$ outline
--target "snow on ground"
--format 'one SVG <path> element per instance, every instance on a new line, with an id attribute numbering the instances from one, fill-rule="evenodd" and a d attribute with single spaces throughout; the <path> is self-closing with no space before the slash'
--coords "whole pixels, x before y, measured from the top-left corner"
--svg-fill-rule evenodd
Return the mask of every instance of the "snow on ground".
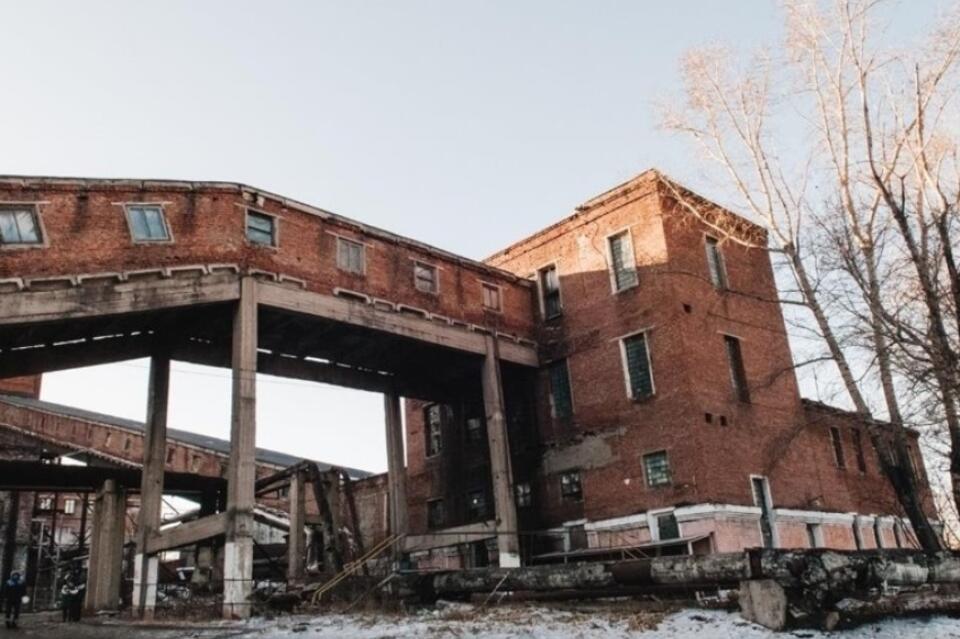
<path id="1" fill-rule="evenodd" d="M 315 617 L 289 617 L 251 622 L 247 631 L 233 636 L 245 639 L 397 639 L 405 638 L 426 639 L 468 638 L 487 639 L 623 639 L 627 638 L 648 639 L 788 639 L 794 637 L 815 639 L 960 639 L 960 620 L 941 617 L 910 619 L 893 619 L 848 631 L 829 634 L 812 631 L 777 633 L 744 621 L 738 614 L 720 611 L 686 610 L 663 617 L 656 613 L 634 612 L 616 615 L 608 612 L 548 609 L 541 607 L 501 607 L 479 612 L 469 607 L 452 606 L 408 616 L 365 613 L 348 615 L 333 614 Z"/>

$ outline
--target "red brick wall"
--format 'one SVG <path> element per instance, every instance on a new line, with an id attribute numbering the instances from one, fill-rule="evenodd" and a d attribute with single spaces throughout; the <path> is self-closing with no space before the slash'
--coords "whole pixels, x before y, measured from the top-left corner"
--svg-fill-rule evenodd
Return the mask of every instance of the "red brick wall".
<path id="1" fill-rule="evenodd" d="M 42 376 L 39 375 L 0 379 L 0 394 L 9 394 L 18 395 L 35 398 L 39 398 L 41 386 Z"/>

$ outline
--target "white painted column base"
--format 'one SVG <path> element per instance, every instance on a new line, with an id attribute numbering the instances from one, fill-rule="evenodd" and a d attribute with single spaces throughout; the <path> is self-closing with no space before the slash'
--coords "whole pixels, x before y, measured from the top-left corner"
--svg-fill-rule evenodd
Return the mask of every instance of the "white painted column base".
<path id="1" fill-rule="evenodd" d="M 158 574 L 159 570 L 159 557 L 155 556 L 146 557 L 141 553 L 137 553 L 134 560 L 134 578 L 132 600 L 133 605 L 137 613 L 144 618 L 152 618 L 156 607 Z"/>
<path id="2" fill-rule="evenodd" d="M 251 611 L 251 603 L 250 599 L 253 588 L 253 539 L 249 537 L 239 537 L 234 540 L 226 542 L 224 548 L 224 584 L 223 617 L 227 619 L 244 619 L 249 618 Z"/>

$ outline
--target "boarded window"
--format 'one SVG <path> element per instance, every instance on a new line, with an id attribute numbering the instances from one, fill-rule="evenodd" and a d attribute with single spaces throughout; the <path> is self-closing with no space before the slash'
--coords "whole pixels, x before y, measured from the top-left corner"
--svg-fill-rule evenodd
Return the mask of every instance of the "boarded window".
<path id="1" fill-rule="evenodd" d="M 727 335 L 724 339 L 728 362 L 732 387 L 735 395 L 740 402 L 750 402 L 750 395 L 741 348 L 740 340 L 735 337 Z"/>
<path id="2" fill-rule="evenodd" d="M 483 307 L 488 310 L 497 311 L 502 311 L 501 288 L 492 284 L 482 283 L 482 293 Z"/>
<path id="3" fill-rule="evenodd" d="M 41 243 L 41 234 L 36 212 L 32 206 L 0 207 L 0 244 L 5 245 L 36 244 Z"/>
<path id="4" fill-rule="evenodd" d="M 631 237 L 628 231 L 624 231 L 608 238 L 613 284 L 614 290 L 618 292 L 635 286 L 638 282 L 638 275 L 636 267 Z"/>
<path id="5" fill-rule="evenodd" d="M 674 512 L 657 515 L 656 520 L 658 532 L 658 536 L 660 540 L 667 540 L 678 539 L 680 536 L 679 525 L 676 516 Z"/>
<path id="6" fill-rule="evenodd" d="M 562 314 L 562 310 L 558 272 L 555 264 L 539 270 L 539 279 L 543 310 L 545 319 L 550 319 L 558 316 Z"/>
<path id="7" fill-rule="evenodd" d="M 467 498 L 467 510 L 468 516 L 471 521 L 481 521 L 487 518 L 488 512 L 488 500 L 485 492 L 481 490 L 468 493 Z"/>
<path id="8" fill-rule="evenodd" d="M 131 205 L 126 207 L 127 214 L 133 239 L 138 242 L 168 241 L 170 236 L 164 216 L 162 207 L 155 205 Z"/>
<path id="9" fill-rule="evenodd" d="M 572 396 L 567 365 L 567 360 L 559 360 L 549 365 L 550 394 L 551 412 L 554 418 L 565 419 L 570 417 L 573 413 Z"/>
<path id="10" fill-rule="evenodd" d="M 365 273 L 365 253 L 364 244 L 343 238 L 337 238 L 337 264 L 339 269 L 351 273 L 361 275 Z"/>
<path id="11" fill-rule="evenodd" d="M 427 506 L 428 526 L 431 528 L 441 528 L 445 523 L 445 516 L 444 501 L 441 499 L 427 501 Z"/>
<path id="12" fill-rule="evenodd" d="M 721 250 L 717 239 L 712 237 L 706 237 L 706 255 L 710 277 L 714 287 L 720 290 L 725 290 L 727 286 L 725 267 Z"/>
<path id="13" fill-rule="evenodd" d="M 425 408 L 425 426 L 426 446 L 427 456 L 431 456 L 439 454 L 442 450 L 443 446 L 443 427 L 446 413 L 445 406 L 438 404 L 433 404 Z"/>
<path id="14" fill-rule="evenodd" d="M 642 399 L 652 396 L 654 391 L 650 361 L 645 333 L 641 333 L 626 338 L 622 341 L 624 360 L 631 398 L 636 399 Z"/>
<path id="15" fill-rule="evenodd" d="M 853 429 L 851 432 L 855 455 L 858 469 L 861 473 L 865 473 L 867 469 L 861 431 L 858 429 Z"/>
<path id="16" fill-rule="evenodd" d="M 246 235 L 248 240 L 252 243 L 267 246 L 276 246 L 276 220 L 273 216 L 253 211 L 247 211 L 247 222 Z"/>
<path id="17" fill-rule="evenodd" d="M 531 507 L 532 503 L 532 489 L 530 484 L 526 482 L 516 484 L 515 488 L 516 502 L 516 506 L 519 508 Z"/>
<path id="18" fill-rule="evenodd" d="M 414 262 L 414 277 L 415 287 L 418 291 L 434 294 L 439 293 L 439 273 L 437 267 L 427 264 L 419 262 Z"/>
<path id="19" fill-rule="evenodd" d="M 671 475 L 668 457 L 666 451 L 657 451 L 643 456 L 643 463 L 646 482 L 649 487 L 658 487 L 670 484 L 672 480 Z"/>
<path id="20" fill-rule="evenodd" d="M 582 489 L 580 471 L 570 471 L 561 474 L 561 496 L 564 501 L 582 501 Z"/>
<path id="21" fill-rule="evenodd" d="M 839 429 L 835 427 L 830 427 L 830 436 L 836 464 L 839 468 L 843 469 L 846 467 L 841 434 Z"/>

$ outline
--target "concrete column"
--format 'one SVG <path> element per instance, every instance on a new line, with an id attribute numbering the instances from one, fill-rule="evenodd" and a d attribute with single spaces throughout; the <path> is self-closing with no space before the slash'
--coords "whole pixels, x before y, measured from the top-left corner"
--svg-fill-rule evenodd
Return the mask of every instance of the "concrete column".
<path id="1" fill-rule="evenodd" d="M 117 487 L 116 481 L 111 479 L 106 481 L 96 497 L 88 567 L 85 607 L 90 612 L 119 609 L 122 580 L 122 566 L 126 508 L 126 493 Z"/>
<path id="2" fill-rule="evenodd" d="M 496 338 L 488 334 L 486 338 L 486 352 L 482 370 L 482 387 L 490 455 L 490 465 L 492 477 L 499 557 L 500 567 L 519 567 L 520 563 L 518 528 L 509 444 L 505 414 L 503 393 Z"/>
<path id="3" fill-rule="evenodd" d="M 288 582 L 293 583 L 303 580 L 306 564 L 306 542 L 305 525 L 306 519 L 305 478 L 303 472 L 297 472 L 291 479 L 289 493 L 290 508 L 289 513 L 288 558 L 287 574 Z"/>
<path id="4" fill-rule="evenodd" d="M 146 428 L 144 438 L 143 461 L 136 547 L 134 564 L 133 607 L 140 616 L 148 619 L 153 617 L 156 602 L 159 556 L 146 554 L 146 543 L 150 536 L 159 530 L 161 522 L 164 472 L 166 453 L 166 437 L 169 390 L 170 358 L 164 354 L 151 357 Z"/>
<path id="5" fill-rule="evenodd" d="M 241 280 L 240 298 L 234 315 L 232 360 L 233 378 L 232 401 L 231 440 L 227 503 L 228 520 L 224 550 L 224 591 L 223 614 L 224 618 L 246 618 L 250 615 L 253 580 L 253 514 L 255 503 L 255 465 L 257 330 L 257 285 L 255 279 L 247 277 Z"/>
<path id="6" fill-rule="evenodd" d="M 391 534 L 405 535 L 408 531 L 408 521 L 405 462 L 403 440 L 403 426 L 401 414 L 400 397 L 394 392 L 384 394 L 385 419 L 388 471 L 388 497 L 389 529 Z M 402 553 L 402 544 L 398 544 L 395 548 L 394 559 L 399 560 Z"/>

